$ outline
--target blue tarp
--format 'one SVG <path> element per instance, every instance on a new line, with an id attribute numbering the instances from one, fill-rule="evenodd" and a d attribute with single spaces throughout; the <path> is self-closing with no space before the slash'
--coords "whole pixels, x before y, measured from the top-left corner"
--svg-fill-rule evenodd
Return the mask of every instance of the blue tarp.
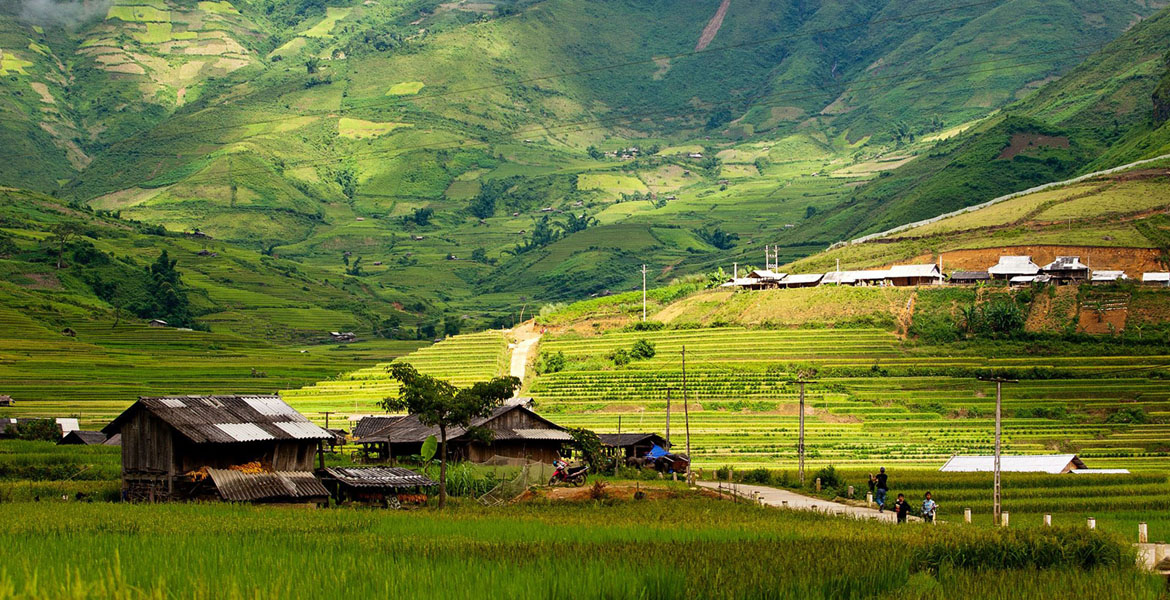
<path id="1" fill-rule="evenodd" d="M 649 457 L 654 458 L 659 458 L 665 456 L 668 452 L 656 444 L 652 446 L 652 448 L 648 454 Z"/>

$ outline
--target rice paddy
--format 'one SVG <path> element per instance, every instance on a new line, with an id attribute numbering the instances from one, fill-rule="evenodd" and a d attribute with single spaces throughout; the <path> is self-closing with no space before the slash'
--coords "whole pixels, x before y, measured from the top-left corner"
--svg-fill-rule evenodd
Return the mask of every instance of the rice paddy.
<path id="1" fill-rule="evenodd" d="M 539 504 L 490 509 L 465 504 L 447 512 L 328 510 L 290 512 L 266 507 L 195 504 L 165 506 L 45 502 L 6 504 L 6 523 L 0 530 L 0 579 L 5 597 L 266 597 L 318 598 L 324 589 L 345 589 L 347 594 L 410 597 L 440 589 L 446 598 L 514 597 L 519 598 L 868 598 L 878 594 L 912 598 L 1050 598 L 1054 594 L 1133 599 L 1159 599 L 1163 582 L 1132 567 L 1132 552 L 1112 536 L 1067 529 L 1044 532 L 1002 532 L 954 526 L 882 526 L 698 498 L 684 493 L 677 500 L 633 503 Z M 180 567 L 160 570 L 160 557 Z"/>

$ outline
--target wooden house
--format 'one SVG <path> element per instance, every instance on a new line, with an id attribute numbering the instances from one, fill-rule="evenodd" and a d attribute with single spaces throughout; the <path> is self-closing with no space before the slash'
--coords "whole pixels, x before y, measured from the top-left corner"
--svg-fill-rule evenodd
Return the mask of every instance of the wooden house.
<path id="1" fill-rule="evenodd" d="M 913 265 L 893 265 L 888 272 L 888 279 L 893 286 L 907 286 L 938 285 L 943 283 L 944 277 L 938 264 L 915 264 Z"/>
<path id="2" fill-rule="evenodd" d="M 1128 279 L 1128 277 L 1123 271 L 1115 270 L 1111 270 L 1107 271 L 1093 271 L 1088 281 L 1093 284 L 1104 284 L 1121 282 Z"/>
<path id="3" fill-rule="evenodd" d="M 1000 256 L 997 264 L 989 268 L 988 272 L 994 280 L 1011 280 L 1016 277 L 1027 276 L 1037 276 L 1040 272 L 1040 267 L 1033 262 L 1030 256 Z"/>
<path id="4" fill-rule="evenodd" d="M 565 445 L 573 439 L 566 429 L 540 416 L 522 405 L 505 405 L 495 408 L 488 417 L 473 419 L 470 428 L 452 427 L 447 430 L 448 452 L 450 458 L 475 462 L 483 462 L 497 456 L 549 463 L 559 458 Z M 420 454 L 423 442 L 430 436 L 440 437 L 438 428 L 423 425 L 414 414 L 396 420 L 381 430 L 363 437 L 358 441 L 370 450 L 391 458 Z M 490 440 L 479 435 L 480 430 L 488 430 Z"/>
<path id="5" fill-rule="evenodd" d="M 780 287 L 788 289 L 797 288 L 815 287 L 820 284 L 824 275 L 819 274 L 797 274 L 789 275 L 780 282 Z"/>
<path id="6" fill-rule="evenodd" d="M 619 434 L 597 434 L 603 446 L 609 455 L 616 455 L 627 458 L 636 457 L 643 457 L 656 445 L 664 449 L 669 449 L 670 445 L 663 437 L 655 433 L 623 433 Z"/>
<path id="7" fill-rule="evenodd" d="M 249 395 L 245 396 L 181 396 L 141 398 L 102 430 L 107 436 L 122 435 L 122 488 L 124 500 L 157 500 L 217 497 L 231 501 L 318 502 L 327 497 L 327 490 L 311 475 L 319 444 L 334 437 L 290 407 L 277 396 Z"/>
<path id="8" fill-rule="evenodd" d="M 1052 281 L 1058 284 L 1074 284 L 1083 282 L 1089 279 L 1090 271 L 1088 266 L 1080 262 L 1079 256 L 1058 256 L 1055 260 L 1042 268 L 1041 272 L 1050 277 Z"/>
<path id="9" fill-rule="evenodd" d="M 949 279 L 950 284 L 965 285 L 969 285 L 985 283 L 991 280 L 991 275 L 986 271 L 954 271 Z"/>
<path id="10" fill-rule="evenodd" d="M 1142 274 L 1142 283 L 1148 285 L 1167 287 L 1170 287 L 1170 272 L 1147 272 Z"/>
<path id="11" fill-rule="evenodd" d="M 8 395 L 0 395 L 0 407 L 10 407 L 15 405 L 15 401 Z"/>

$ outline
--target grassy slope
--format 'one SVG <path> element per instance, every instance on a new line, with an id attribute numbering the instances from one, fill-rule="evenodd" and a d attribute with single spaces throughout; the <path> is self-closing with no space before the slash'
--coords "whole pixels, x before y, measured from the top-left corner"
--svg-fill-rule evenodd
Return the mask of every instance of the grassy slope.
<path id="1" fill-rule="evenodd" d="M 1097 267 L 1125 269 L 1131 278 L 1140 278 L 1142 272 L 1163 269 L 1155 260 L 1159 252 L 1169 245 L 1165 235 L 1165 218 L 1160 213 L 1170 206 L 1170 199 L 1164 193 L 1170 174 L 1164 165 L 1151 164 L 1127 173 L 1099 178 L 1076 184 L 1020 197 L 862 244 L 845 246 L 810 256 L 785 266 L 784 270 L 792 272 L 812 272 L 834 268 L 839 259 L 844 270 L 880 267 L 900 262 L 937 260 L 937 255 L 975 249 L 1022 246 L 1054 246 L 1100 248 Z M 952 264 L 947 268 L 985 268 L 991 265 Z M 1119 248 L 1116 264 L 1111 264 L 1109 248 Z"/>
<path id="2" fill-rule="evenodd" d="M 1141 23 L 1069 73 L 991 119 L 954 138 L 941 142 L 923 157 L 859 190 L 846 206 L 826 220 L 824 227 L 856 234 L 868 233 L 984 201 L 999 195 L 1074 175 L 1167 153 L 1167 128 L 1153 121 L 1153 93 L 1167 68 L 1163 55 L 1170 49 L 1170 12 L 1163 12 Z M 1010 159 L 1001 156 L 1014 134 L 1038 134 L 1068 138 L 1068 147 L 1041 146 Z"/>

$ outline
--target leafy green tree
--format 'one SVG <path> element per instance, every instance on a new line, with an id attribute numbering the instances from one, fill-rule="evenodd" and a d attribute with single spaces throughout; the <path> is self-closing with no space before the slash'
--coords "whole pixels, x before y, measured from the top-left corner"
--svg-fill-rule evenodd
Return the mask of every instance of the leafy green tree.
<path id="1" fill-rule="evenodd" d="M 35 419 L 27 422 L 7 426 L 9 433 L 18 439 L 34 441 L 58 441 L 61 437 L 61 432 L 59 427 L 53 419 Z"/>
<path id="2" fill-rule="evenodd" d="M 598 223 L 597 219 L 584 213 L 579 216 L 570 211 L 565 222 L 558 223 L 558 227 L 560 227 L 564 234 L 567 235 L 585 230 L 590 227 Z"/>
<path id="3" fill-rule="evenodd" d="M 321 61 L 319 57 L 313 56 L 305 60 L 305 65 L 307 73 L 311 75 L 318 73 L 320 67 Z"/>
<path id="4" fill-rule="evenodd" d="M 486 382 L 478 382 L 467 388 L 458 388 L 449 382 L 419 373 L 410 363 L 400 362 L 391 365 L 389 369 L 390 375 L 400 383 L 399 396 L 386 398 L 381 403 L 382 408 L 388 412 L 403 411 L 416 416 L 422 425 L 439 428 L 440 454 L 440 485 L 439 508 L 445 507 L 447 494 L 447 430 L 453 427 L 469 427 L 472 419 L 488 416 L 521 386 L 520 379 L 511 376 L 495 378 Z"/>
<path id="5" fill-rule="evenodd" d="M 594 473 L 601 473 L 604 469 L 604 458 L 602 444 L 598 435 L 591 430 L 577 427 L 568 427 L 568 431 L 572 438 L 570 446 L 579 452 L 585 462 Z"/>
<path id="6" fill-rule="evenodd" d="M 604 158 L 604 152 L 597 148 L 596 146 L 591 145 L 586 149 L 587 153 L 592 159 L 597 160 Z"/>
<path id="7" fill-rule="evenodd" d="M 80 230 L 76 224 L 63 222 L 53 225 L 50 230 L 53 240 L 57 247 L 57 259 L 56 268 L 59 269 L 63 268 L 63 257 L 66 245 L 80 234 Z"/>
<path id="8" fill-rule="evenodd" d="M 544 374 L 560 372 L 566 367 L 566 358 L 562 350 L 555 353 L 543 353 L 536 368 L 537 374 Z"/>
<path id="9" fill-rule="evenodd" d="M 444 335 L 449 337 L 450 336 L 458 335 L 461 329 L 461 318 L 457 315 L 447 315 L 443 321 L 443 327 Z"/>
<path id="10" fill-rule="evenodd" d="M 712 232 L 705 228 L 699 229 L 694 231 L 699 238 L 718 249 L 727 250 L 734 247 L 739 239 L 738 234 L 725 232 L 717 226 Z"/>

